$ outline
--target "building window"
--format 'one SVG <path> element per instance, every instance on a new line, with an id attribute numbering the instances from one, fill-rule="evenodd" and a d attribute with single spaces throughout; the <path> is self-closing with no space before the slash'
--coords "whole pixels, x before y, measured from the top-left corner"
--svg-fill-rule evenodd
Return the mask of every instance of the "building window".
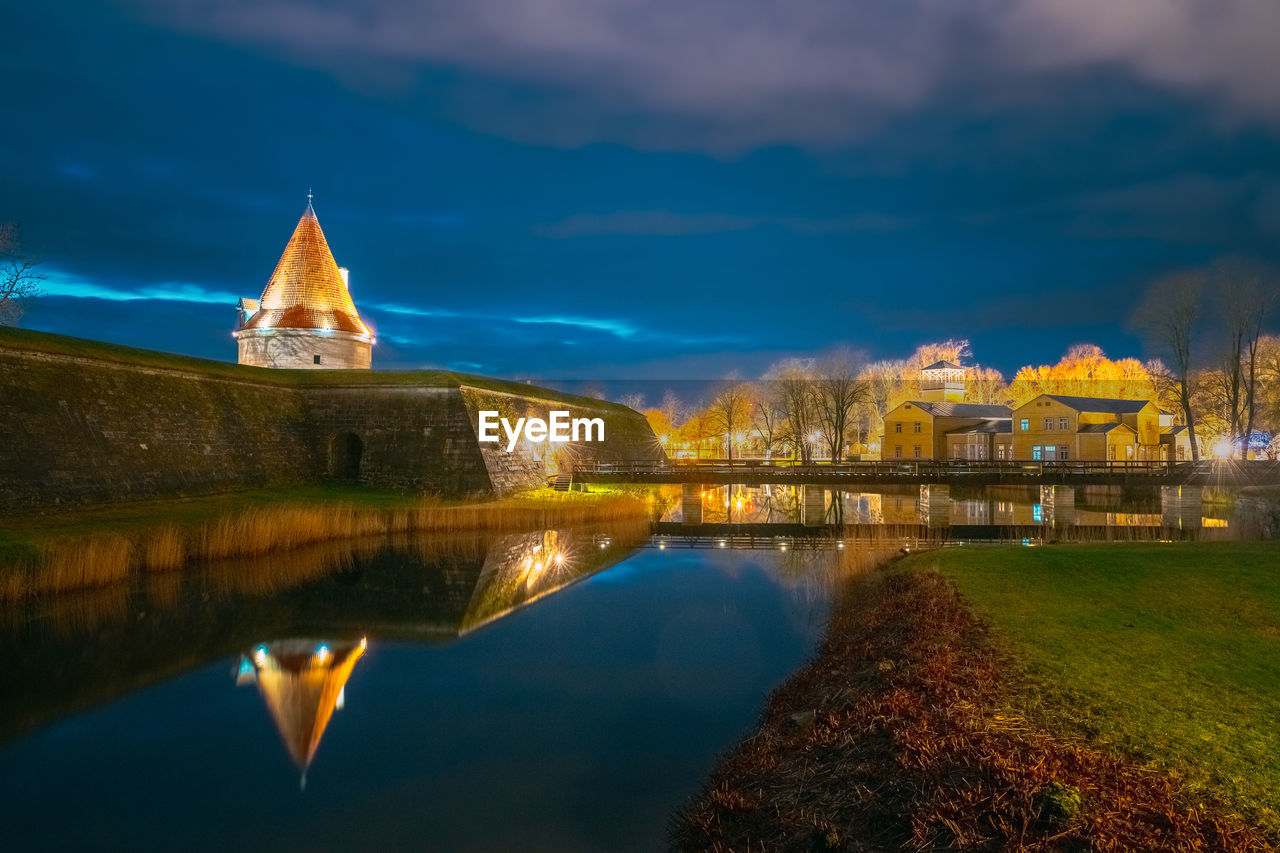
<path id="1" fill-rule="evenodd" d="M 1069 422 L 1067 417 L 1059 417 L 1058 422 L 1058 428 L 1061 430 L 1065 430 L 1069 429 Z"/>
<path id="2" fill-rule="evenodd" d="M 921 433 L 922 424 L 919 422 L 913 422 L 913 433 Z"/>
<path id="3" fill-rule="evenodd" d="M 1069 459 L 1069 449 L 1067 445 L 1063 445 L 1058 447 L 1058 458 L 1065 461 Z"/>
<path id="4" fill-rule="evenodd" d="M 313 356 L 313 364 L 320 364 L 321 362 L 321 356 L 317 354 Z"/>
<path id="5" fill-rule="evenodd" d="M 914 458 L 921 458 L 921 450 L 922 450 L 920 445 L 915 445 L 913 449 L 913 454 Z"/>
<path id="6" fill-rule="evenodd" d="M 1177 450 L 1177 456 L 1180 461 L 1185 460 L 1186 456 L 1186 448 L 1180 446 Z"/>
<path id="7" fill-rule="evenodd" d="M 1113 461 L 1116 459 L 1116 451 L 1114 445 L 1108 445 L 1108 460 Z"/>
<path id="8" fill-rule="evenodd" d="M 902 433 L 902 422 L 895 422 L 894 426 L 895 428 L 895 433 Z"/>
<path id="9" fill-rule="evenodd" d="M 1134 457 L 1134 450 L 1133 445 L 1126 445 L 1126 460 L 1132 460 Z"/>
<path id="10" fill-rule="evenodd" d="M 1051 431 L 1053 428 L 1053 417 L 1046 417 L 1043 419 L 1044 423 L 1044 431 Z"/>
<path id="11" fill-rule="evenodd" d="M 1042 446 L 1037 445 L 1032 447 L 1032 459 L 1038 461 L 1042 459 Z"/>
<path id="12" fill-rule="evenodd" d="M 1025 431 L 1029 430 L 1029 419 L 1025 418 L 1020 419 L 1020 430 Z"/>

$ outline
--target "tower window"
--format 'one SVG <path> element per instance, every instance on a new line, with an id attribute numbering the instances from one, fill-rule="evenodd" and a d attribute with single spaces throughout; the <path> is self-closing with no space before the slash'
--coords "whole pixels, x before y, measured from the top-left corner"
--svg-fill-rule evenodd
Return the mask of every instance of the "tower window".
<path id="1" fill-rule="evenodd" d="M 313 355 L 313 364 L 321 364 L 321 356 L 318 354 Z"/>

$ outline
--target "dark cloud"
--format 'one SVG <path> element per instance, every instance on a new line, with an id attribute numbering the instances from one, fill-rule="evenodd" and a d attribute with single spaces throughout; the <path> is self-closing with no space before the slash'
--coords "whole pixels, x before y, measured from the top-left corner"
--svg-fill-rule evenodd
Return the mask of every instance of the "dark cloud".
<path id="1" fill-rule="evenodd" d="M 0 135 L 0 221 L 17 218 L 46 263 L 52 294 L 28 316 L 33 327 L 232 359 L 233 299 L 260 294 L 311 188 L 336 260 L 351 269 L 353 296 L 379 332 L 377 366 L 439 365 L 509 375 L 570 378 L 753 376 L 776 358 L 848 343 L 883 357 L 933 338 L 971 336 L 978 359 L 1006 369 L 1055 359 L 1069 343 L 1090 338 L 1115 355 L 1139 348 L 1121 329 L 1145 283 L 1169 271 L 1231 253 L 1280 260 L 1280 158 L 1268 71 L 1276 61 L 1257 47 L 1274 14 L 1263 3 L 1221 2 L 1207 18 L 1192 3 L 923 2 L 606 2 L 498 3 L 94 2 L 72 1 L 7 9 L 11 37 L 0 57 L 8 114 L 20 117 L 16 132 Z"/>
<path id="2" fill-rule="evenodd" d="M 383 0 L 351 6 L 294 0 L 135 0 L 164 24 L 291 57 L 361 85 L 412 87 L 423 71 L 443 67 L 463 69 L 477 78 L 451 92 L 478 102 L 461 110 L 481 126 L 566 144 L 607 137 L 645 145 L 660 141 L 651 133 L 658 118 L 668 143 L 741 146 L 772 142 L 840 143 L 959 88 L 998 88 L 1009 78 L 1110 65 L 1151 84 L 1215 100 L 1231 116 L 1280 120 L 1280 93 L 1270 82 L 1276 74 L 1274 34 L 1280 31 L 1280 8 L 1271 0 L 1221 0 L 1212 4 L 1158 0 L 975 0 L 947 4 L 929 0 L 705 0 L 693 4 L 682 0 L 556 0 L 552 2 Z M 507 100 L 482 80 L 492 78 L 544 89 L 539 97 Z"/>

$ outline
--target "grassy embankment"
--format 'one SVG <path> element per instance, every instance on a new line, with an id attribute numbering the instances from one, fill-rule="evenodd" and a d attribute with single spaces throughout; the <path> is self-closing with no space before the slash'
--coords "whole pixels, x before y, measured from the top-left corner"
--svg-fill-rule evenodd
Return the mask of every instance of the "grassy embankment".
<path id="1" fill-rule="evenodd" d="M 918 555 L 856 582 L 838 607 L 819 655 L 771 697 L 758 728 L 717 767 L 703 792 L 676 821 L 673 841 L 689 850 L 818 850 L 975 849 L 1079 851 L 1266 851 L 1280 839 L 1280 730 L 1280 551 L 1273 544 L 1197 543 L 947 549 Z"/>
<path id="2" fill-rule="evenodd" d="M 963 549 L 916 557 L 913 566 L 938 570 L 947 577 L 1014 655 L 1025 663 L 1032 686 L 1030 710 L 1073 731 L 1151 762 L 1183 779 L 1191 789 L 1214 795 L 1280 831 L 1280 546 L 1269 543 L 1198 543 L 1178 545 L 1068 546 L 1037 549 Z"/>
<path id="3" fill-rule="evenodd" d="M 480 530 L 503 531 L 648 517 L 652 503 L 640 493 L 597 489 L 591 494 L 544 489 L 493 500 L 449 501 L 382 490 L 332 484 L 251 491 L 189 499 L 138 503 L 5 520 L 0 528 L 0 600 L 105 585 L 122 581 L 136 571 L 169 571 L 189 561 L 251 556 L 323 541 L 412 531 L 451 532 Z"/>
<path id="4" fill-rule="evenodd" d="M 179 371 L 217 378 L 290 388 L 345 386 L 473 387 L 479 389 L 630 413 L 630 409 L 620 404 L 492 377 L 436 370 L 366 370 L 281 370 L 256 367 L 43 332 L 0 326 L 0 349 L 12 350 L 88 359 L 142 368 Z"/>

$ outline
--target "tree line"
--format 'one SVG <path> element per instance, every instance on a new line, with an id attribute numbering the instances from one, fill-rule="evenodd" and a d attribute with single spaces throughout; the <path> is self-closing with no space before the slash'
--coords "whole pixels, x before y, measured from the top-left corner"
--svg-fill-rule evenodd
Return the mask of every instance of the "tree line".
<path id="1" fill-rule="evenodd" d="M 1156 280 L 1148 289 L 1131 317 L 1130 328 L 1143 338 L 1149 357 L 1111 359 L 1097 344 L 1075 344 L 1054 364 L 1022 366 L 1008 381 L 999 370 L 975 363 L 969 340 L 953 339 L 922 344 L 905 358 L 872 361 L 859 351 L 845 346 L 822 356 L 785 358 L 772 365 L 756 380 L 729 376 L 702 400 L 684 402 L 669 390 L 658 405 L 647 408 L 644 399 L 633 395 L 621 401 L 644 412 L 671 452 L 681 455 L 839 460 L 876 451 L 886 414 L 904 402 L 921 398 L 920 369 L 942 360 L 965 367 L 965 402 L 1017 407 L 1044 393 L 1153 401 L 1188 430 L 1195 460 L 1205 452 L 1239 458 L 1250 450 L 1274 459 L 1280 451 L 1280 409 L 1280 337 L 1265 333 L 1280 300 L 1277 278 L 1271 270 L 1236 260 Z"/>

